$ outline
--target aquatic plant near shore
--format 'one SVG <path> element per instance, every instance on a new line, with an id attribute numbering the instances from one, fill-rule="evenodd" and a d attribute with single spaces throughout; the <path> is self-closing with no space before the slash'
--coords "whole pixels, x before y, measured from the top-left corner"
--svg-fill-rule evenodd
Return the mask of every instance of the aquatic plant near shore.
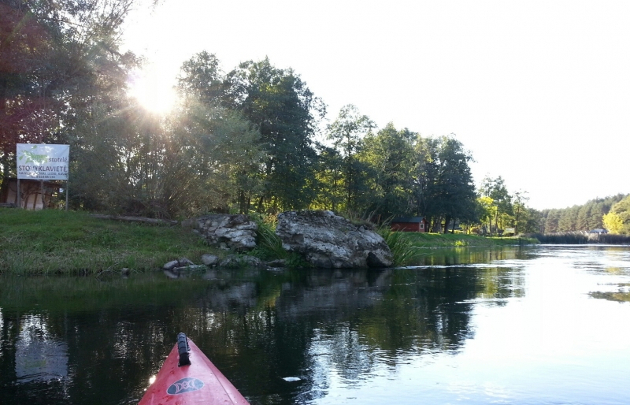
<path id="1" fill-rule="evenodd" d="M 416 246 L 407 238 L 403 232 L 396 232 L 389 229 L 389 227 L 383 227 L 377 231 L 384 239 L 388 245 L 392 254 L 394 265 L 399 266 L 403 266 L 417 263 L 424 253 L 420 251 L 420 247 Z"/>
<path id="2" fill-rule="evenodd" d="M 266 261 L 275 260 L 283 260 L 288 268 L 300 268 L 309 267 L 308 263 L 296 252 L 290 252 L 284 249 L 280 237 L 275 234 L 276 216 L 252 216 L 258 225 L 257 236 L 257 246 L 250 254 Z"/>

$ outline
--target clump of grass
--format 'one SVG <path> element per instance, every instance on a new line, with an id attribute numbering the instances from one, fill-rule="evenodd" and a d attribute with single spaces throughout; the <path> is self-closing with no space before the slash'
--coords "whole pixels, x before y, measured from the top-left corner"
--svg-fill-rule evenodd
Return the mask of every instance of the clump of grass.
<path id="1" fill-rule="evenodd" d="M 255 220 L 258 226 L 257 235 L 257 246 L 251 254 L 264 260 L 286 259 L 288 256 L 288 252 L 283 248 L 281 239 L 275 234 L 275 230 L 277 223 L 277 218 L 274 216 L 252 216 L 252 219 Z"/>
<path id="2" fill-rule="evenodd" d="M 388 227 L 383 227 L 378 230 L 379 234 L 384 238 L 389 247 L 393 257 L 394 265 L 398 266 L 402 266 L 416 264 L 419 262 L 424 253 L 421 251 L 419 246 L 414 246 L 414 245 L 404 232 L 399 232 L 393 231 Z"/>
<path id="3" fill-rule="evenodd" d="M 280 237 L 276 235 L 275 230 L 277 223 L 277 217 L 272 215 L 266 216 L 251 216 L 258 223 L 257 240 L 257 246 L 250 254 L 264 260 L 270 261 L 273 260 L 284 260 L 287 267 L 292 268 L 302 268 L 309 267 L 308 263 L 304 260 L 300 254 L 295 252 L 290 252 L 284 249 Z"/>
<path id="4" fill-rule="evenodd" d="M 344 218 L 354 225 L 357 226 L 363 226 L 368 229 L 372 230 L 376 228 L 375 224 L 369 220 L 373 215 L 373 213 L 368 213 L 364 215 L 361 215 L 353 211 L 343 211 L 335 214 Z"/>

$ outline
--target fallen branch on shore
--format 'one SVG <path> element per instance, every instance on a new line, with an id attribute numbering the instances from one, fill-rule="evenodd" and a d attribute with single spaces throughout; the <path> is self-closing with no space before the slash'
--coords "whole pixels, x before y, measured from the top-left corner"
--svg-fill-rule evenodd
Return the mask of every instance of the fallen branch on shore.
<path id="1" fill-rule="evenodd" d="M 177 225 L 180 223 L 175 220 L 168 220 L 152 218 L 141 217 L 127 216 L 107 215 L 101 214 L 92 214 L 89 216 L 101 219 L 106 219 L 122 221 L 131 222 L 138 222 L 151 224 L 158 225 Z"/>

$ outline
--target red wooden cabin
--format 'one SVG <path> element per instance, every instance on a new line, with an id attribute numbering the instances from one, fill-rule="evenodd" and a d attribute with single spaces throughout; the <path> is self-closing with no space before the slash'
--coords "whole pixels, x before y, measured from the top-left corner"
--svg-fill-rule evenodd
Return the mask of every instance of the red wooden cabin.
<path id="1" fill-rule="evenodd" d="M 424 217 L 400 217 L 393 219 L 390 225 L 392 231 L 417 232 L 428 232 L 428 223 Z"/>

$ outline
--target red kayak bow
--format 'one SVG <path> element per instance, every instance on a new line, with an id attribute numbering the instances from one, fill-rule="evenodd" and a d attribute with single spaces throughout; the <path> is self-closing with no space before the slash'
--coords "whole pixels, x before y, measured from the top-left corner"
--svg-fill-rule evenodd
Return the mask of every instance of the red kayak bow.
<path id="1" fill-rule="evenodd" d="M 146 405 L 169 404 L 176 405 L 201 404 L 233 404 L 248 405 L 247 401 L 229 381 L 214 365 L 205 355 L 184 333 L 179 333 L 177 345 L 171 351 L 157 375 L 155 381 L 147 390 L 138 405 Z"/>

